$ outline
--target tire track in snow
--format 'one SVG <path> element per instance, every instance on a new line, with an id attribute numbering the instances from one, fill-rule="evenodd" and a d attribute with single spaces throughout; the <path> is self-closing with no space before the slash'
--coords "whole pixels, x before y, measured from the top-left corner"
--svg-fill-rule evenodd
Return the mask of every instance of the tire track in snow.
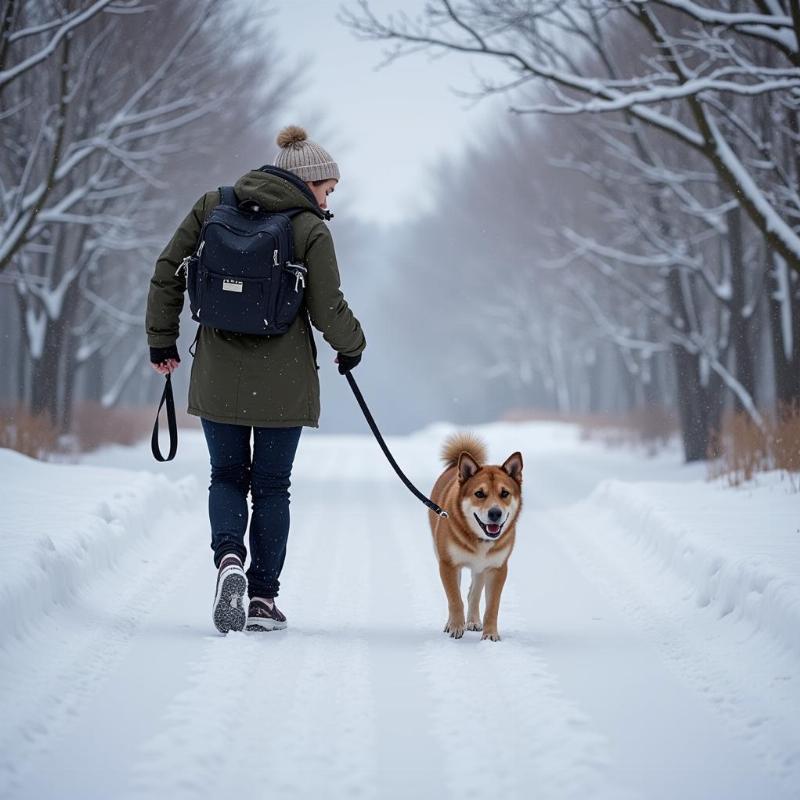
<path id="1" fill-rule="evenodd" d="M 154 586 L 171 586 L 192 565 L 182 556 L 190 542 L 196 517 L 193 513 L 167 511 L 153 526 L 151 532 L 133 545 L 108 571 L 98 576 L 67 605 L 57 607 L 45 614 L 28 637 L 8 642 L 0 653 L 0 706 L 3 710 L 2 737 L 0 741 L 0 797 L 11 797 L 22 786 L 32 763 L 46 755 L 88 701 L 98 690 L 124 656 L 132 640 L 163 600 L 163 591 L 153 591 Z"/>
<path id="2" fill-rule="evenodd" d="M 333 480 L 326 483 L 326 491 L 335 490 L 335 500 L 324 502 L 318 512 L 318 530 L 307 524 L 306 536 L 325 538 L 326 552 L 316 554 L 318 567 L 328 575 L 327 587 L 320 601 L 307 614 L 304 645 L 306 653 L 284 722 L 277 727 L 277 752 L 283 756 L 269 764 L 259 764 L 253 778 L 255 784 L 291 797 L 376 797 L 374 765 L 374 709 L 369 670 L 369 645 L 365 633 L 371 578 L 368 561 L 360 558 L 368 544 L 364 523 L 363 507 L 359 502 L 360 486 L 354 482 L 341 483 Z"/>
<path id="3" fill-rule="evenodd" d="M 443 753 L 438 736 L 433 733 L 430 712 L 433 704 L 428 677 L 419 668 L 419 649 L 431 636 L 431 629 L 413 613 L 410 606 L 414 586 L 400 556 L 401 537 L 419 538 L 419 524 L 426 524 L 426 512 L 392 476 L 365 486 L 374 512 L 374 522 L 370 532 L 370 566 L 375 576 L 371 601 L 370 638 L 372 681 L 375 690 L 378 746 L 377 765 L 381 780 L 381 800 L 402 800 L 425 797 L 438 798 L 446 796 L 446 785 L 443 767 Z M 395 519 L 402 520 L 401 524 L 390 522 Z"/>
<path id="4" fill-rule="evenodd" d="M 263 634 L 245 633 L 210 637 L 202 657 L 190 675 L 187 688 L 173 699 L 164 716 L 164 730 L 142 747 L 129 796 L 211 797 L 223 793 L 274 793 L 280 796 L 307 797 L 368 796 L 374 779 L 371 773 L 373 739 L 367 644 L 362 636 L 369 588 L 368 576 L 345 585 L 346 576 L 353 574 L 351 547 L 365 535 L 358 527 L 359 511 L 350 517 L 339 508 L 358 488 L 342 485 L 338 496 L 330 499 L 330 486 L 297 478 L 287 568 L 282 579 L 284 603 L 290 627 L 287 631 Z"/>
<path id="5" fill-rule="evenodd" d="M 791 797 L 800 785 L 800 735 L 797 728 L 800 700 L 791 679 L 797 672 L 797 660 L 764 632 L 756 633 L 733 619 L 720 619 L 711 609 L 699 608 L 690 586 L 664 567 L 663 563 L 626 539 L 613 515 L 594 508 L 592 524 L 589 530 L 571 507 L 538 512 L 537 516 L 548 530 L 562 532 L 557 539 L 551 535 L 552 545 L 562 552 L 578 573 L 602 591 L 647 646 L 657 652 L 666 671 L 689 690 L 696 693 L 699 718 L 701 709 L 719 717 L 734 737 L 760 758 L 766 770 L 780 780 Z M 759 780 L 755 770 L 741 775 L 737 790 L 747 793 Z M 707 744 L 712 751 L 731 746 L 721 741 Z M 742 757 L 731 762 L 744 769 Z M 766 673 L 767 680 L 755 678 Z"/>
<path id="6" fill-rule="evenodd" d="M 415 620 L 429 631 L 430 640 L 418 647 L 419 668 L 429 683 L 431 725 L 441 748 L 447 796 L 455 798 L 529 798 L 535 786 L 535 795 L 550 798 L 631 798 L 630 791 L 614 783 L 608 773 L 609 759 L 605 739 L 593 730 L 587 717 L 562 693 L 556 676 L 550 671 L 538 648 L 529 642 L 524 621 L 516 610 L 514 555 L 501 607 L 500 626 L 503 642 L 480 641 L 480 633 L 466 632 L 464 640 L 452 640 L 441 632 L 446 618 L 446 603 L 439 579 L 426 516 L 418 514 L 392 515 L 389 522 L 411 590 L 408 602 Z"/>

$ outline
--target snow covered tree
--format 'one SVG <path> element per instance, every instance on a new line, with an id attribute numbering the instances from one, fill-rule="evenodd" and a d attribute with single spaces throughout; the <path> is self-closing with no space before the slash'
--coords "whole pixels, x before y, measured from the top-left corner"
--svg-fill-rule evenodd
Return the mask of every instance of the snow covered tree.
<path id="1" fill-rule="evenodd" d="M 776 252 L 794 269 L 800 271 L 800 196 L 797 189 L 797 163 L 787 164 L 755 131 L 729 112 L 729 98 L 775 97 L 784 109 L 788 131 L 796 132 L 800 82 L 800 13 L 784 0 L 767 3 L 721 2 L 715 10 L 687 0 L 584 0 L 578 3 L 560 3 L 549 0 L 466 0 L 460 4 L 446 0 L 430 3 L 421 18 L 413 21 L 405 14 L 381 21 L 362 0 L 359 12 L 345 11 L 343 18 L 361 37 L 392 42 L 391 59 L 428 47 L 487 57 L 504 62 L 512 76 L 506 84 L 485 86 L 484 91 L 499 92 L 535 84 L 538 91 L 549 93 L 550 99 L 514 106 L 514 112 L 572 115 L 626 111 L 632 118 L 660 131 L 707 160 Z M 627 26 L 632 20 L 651 51 L 638 60 L 637 69 L 620 75 L 614 53 L 606 47 L 609 33 Z M 590 52 L 596 59 L 581 58 Z"/>
<path id="2" fill-rule="evenodd" d="M 566 278 L 583 310 L 634 371 L 667 346 L 672 349 L 687 459 L 704 458 L 712 429 L 717 425 L 725 387 L 739 407 L 760 423 L 755 392 L 755 324 L 765 286 L 769 288 L 773 329 L 781 328 L 775 356 L 776 394 L 783 400 L 793 393 L 791 364 L 798 364 L 794 332 L 800 264 L 800 210 L 797 121 L 800 78 L 797 38 L 800 15 L 785 3 L 724 3 L 712 10 L 686 0 L 556 3 L 547 1 L 443 0 L 428 4 L 423 14 L 413 20 L 403 13 L 379 20 L 366 1 L 343 18 L 360 37 L 390 42 L 387 61 L 423 49 L 487 57 L 507 65 L 509 80 L 479 83 L 478 97 L 508 92 L 515 113 L 567 118 L 577 127 L 582 119 L 596 153 L 575 166 L 602 183 L 605 223 L 590 237 L 582 223 L 569 225 L 569 242 L 564 242 L 567 263 L 582 262 L 617 288 L 605 292 L 597 281 Z M 619 295 L 629 300 L 620 314 Z"/>
<path id="3" fill-rule="evenodd" d="M 183 169 L 222 143 L 232 148 L 278 107 L 277 89 L 286 87 L 286 77 L 276 73 L 274 52 L 255 47 L 264 30 L 264 19 L 205 0 L 201 3 L 142 4 L 134 1 L 88 2 L 51 0 L 36 4 L 9 3 L 3 7 L 0 70 L 0 274 L 4 289 L 12 287 L 23 328 L 27 365 L 19 382 L 19 398 L 36 414 L 45 412 L 63 429 L 68 428 L 76 378 L 88 364 L 101 375 L 105 357 L 116 364 L 110 387 L 101 379 L 90 382 L 104 404 L 114 404 L 138 365 L 146 364 L 142 342 L 143 308 L 154 255 L 165 239 L 164 218 L 175 217 L 174 202 L 187 202 Z"/>

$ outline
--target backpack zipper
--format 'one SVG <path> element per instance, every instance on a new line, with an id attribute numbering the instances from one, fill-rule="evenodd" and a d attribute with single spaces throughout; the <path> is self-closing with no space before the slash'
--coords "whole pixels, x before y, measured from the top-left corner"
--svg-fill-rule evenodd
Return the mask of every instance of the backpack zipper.
<path id="1" fill-rule="evenodd" d="M 188 276 L 188 264 L 191 260 L 193 256 L 190 255 L 185 257 L 180 263 L 174 274 L 177 276 L 182 271 L 184 272 L 184 276 Z M 199 258 L 201 256 L 203 248 L 204 248 L 205 240 L 202 240 L 194 256 L 195 257 Z"/>
<path id="2" fill-rule="evenodd" d="M 183 271 L 185 276 L 188 274 L 188 263 L 192 256 L 186 256 L 180 263 L 178 267 L 175 271 L 175 276 L 178 276 L 181 271 Z"/>
<path id="3" fill-rule="evenodd" d="M 295 275 L 295 284 L 294 291 L 299 292 L 299 286 L 302 285 L 304 289 L 306 288 L 305 275 L 307 272 L 307 268 L 302 265 L 289 262 L 288 261 L 285 267 Z"/>

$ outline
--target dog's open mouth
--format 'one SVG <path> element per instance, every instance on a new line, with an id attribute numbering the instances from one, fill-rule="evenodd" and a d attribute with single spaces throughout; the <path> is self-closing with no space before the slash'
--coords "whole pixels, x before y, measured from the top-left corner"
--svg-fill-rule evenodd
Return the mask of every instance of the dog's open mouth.
<path id="1" fill-rule="evenodd" d="M 473 512 L 474 516 L 481 528 L 487 536 L 493 539 L 498 538 L 505 523 L 505 519 L 501 524 L 491 523 L 484 524 L 480 519 L 477 514 Z"/>

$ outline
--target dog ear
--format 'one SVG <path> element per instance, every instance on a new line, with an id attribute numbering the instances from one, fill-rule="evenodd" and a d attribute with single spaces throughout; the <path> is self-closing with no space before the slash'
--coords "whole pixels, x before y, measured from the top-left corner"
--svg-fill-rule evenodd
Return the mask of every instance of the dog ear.
<path id="1" fill-rule="evenodd" d="M 518 451 L 514 453 L 503 463 L 502 468 L 511 477 L 516 481 L 521 483 L 523 464 L 522 454 Z"/>
<path id="2" fill-rule="evenodd" d="M 465 451 L 460 454 L 458 462 L 458 471 L 459 479 L 462 483 L 472 477 L 480 468 L 476 461 Z"/>

